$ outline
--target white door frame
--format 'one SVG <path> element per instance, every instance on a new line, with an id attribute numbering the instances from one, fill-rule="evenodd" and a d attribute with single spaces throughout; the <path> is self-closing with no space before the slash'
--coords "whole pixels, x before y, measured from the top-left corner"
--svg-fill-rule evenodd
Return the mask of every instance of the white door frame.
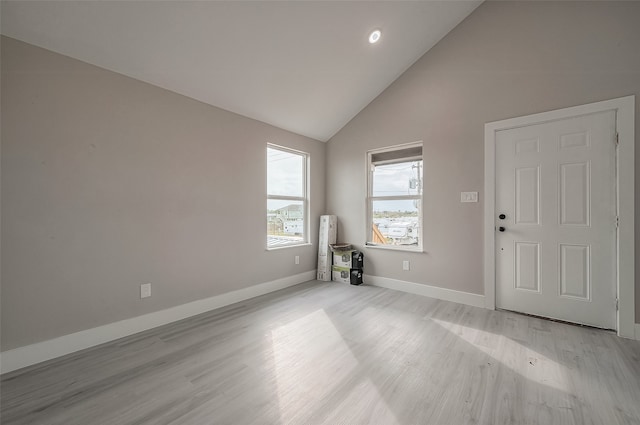
<path id="1" fill-rule="evenodd" d="M 634 151 L 635 139 L 634 129 L 635 107 L 635 95 L 578 106 L 493 122 L 485 124 L 485 163 L 484 236 L 484 276 L 485 306 L 489 309 L 495 309 L 496 299 L 495 224 L 495 152 L 496 132 L 514 128 L 533 125 L 583 115 L 614 110 L 616 111 L 616 125 L 619 138 L 616 161 L 617 207 L 619 222 L 617 237 L 617 292 L 618 300 L 617 331 L 619 336 L 634 339 L 635 335 L 635 255 L 634 251 L 635 237 L 634 227 L 635 213 L 634 173 L 635 161 Z"/>

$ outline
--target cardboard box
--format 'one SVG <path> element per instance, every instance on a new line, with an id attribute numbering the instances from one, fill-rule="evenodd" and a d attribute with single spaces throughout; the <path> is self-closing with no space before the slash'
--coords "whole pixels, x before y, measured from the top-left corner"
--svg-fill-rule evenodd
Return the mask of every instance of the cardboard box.
<path id="1" fill-rule="evenodd" d="M 363 283 L 363 273 L 362 269 L 352 269 L 344 267 L 336 266 L 332 266 L 332 280 L 338 282 L 354 285 L 359 285 Z"/>
<path id="2" fill-rule="evenodd" d="M 328 244 L 336 244 L 337 230 L 337 216 L 333 215 L 324 215 L 320 217 L 319 236 L 318 258 L 317 275 L 317 280 L 324 281 L 331 281 L 332 276 L 331 263 L 331 252 Z"/>
<path id="3" fill-rule="evenodd" d="M 335 266 L 344 267 L 352 269 L 363 269 L 363 253 L 359 251 L 355 250 L 348 250 L 344 251 L 333 251 L 333 265 Z"/>
<path id="4" fill-rule="evenodd" d="M 336 266 L 332 266 L 332 280 L 338 282 L 350 284 L 351 280 L 350 273 L 351 275 L 351 270 L 348 268 Z"/>

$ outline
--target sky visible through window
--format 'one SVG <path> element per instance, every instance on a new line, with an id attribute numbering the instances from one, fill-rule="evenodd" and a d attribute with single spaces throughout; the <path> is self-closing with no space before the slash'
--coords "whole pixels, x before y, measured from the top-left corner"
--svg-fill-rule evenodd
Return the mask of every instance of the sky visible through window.
<path id="1" fill-rule="evenodd" d="M 303 179 L 304 165 L 304 158 L 303 156 L 276 149 L 267 148 L 267 160 L 269 165 L 267 168 L 267 193 L 270 195 L 293 196 L 304 197 L 304 183 Z M 289 205 L 292 201 L 280 200 L 272 200 L 269 204 L 269 209 L 276 208 L 280 208 Z"/>
<path id="2" fill-rule="evenodd" d="M 416 195 L 421 193 L 422 185 L 422 161 L 411 161 L 407 162 L 384 165 L 377 165 L 373 173 L 372 197 L 390 196 Z M 410 209 L 406 208 L 410 205 L 404 200 L 382 200 L 374 202 L 374 210 L 379 211 L 409 211 L 416 210 L 412 205 Z"/>

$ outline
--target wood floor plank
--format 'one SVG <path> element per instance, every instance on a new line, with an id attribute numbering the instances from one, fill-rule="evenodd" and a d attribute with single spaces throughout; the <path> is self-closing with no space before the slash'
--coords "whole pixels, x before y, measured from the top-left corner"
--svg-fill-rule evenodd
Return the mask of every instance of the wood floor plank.
<path id="1" fill-rule="evenodd" d="M 508 312 L 487 310 L 364 285 L 360 287 L 312 281 L 1 376 L 0 385 L 0 423 L 7 425 L 38 424 L 57 425 L 328 424 L 640 424 L 640 342 L 622 339 L 610 332 L 549 321 Z"/>

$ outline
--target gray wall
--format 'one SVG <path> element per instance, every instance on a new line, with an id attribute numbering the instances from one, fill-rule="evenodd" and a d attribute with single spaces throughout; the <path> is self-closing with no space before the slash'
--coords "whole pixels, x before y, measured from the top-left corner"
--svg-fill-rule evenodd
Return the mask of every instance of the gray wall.
<path id="1" fill-rule="evenodd" d="M 311 246 L 265 252 L 265 192 L 266 142 L 272 142 L 311 153 L 311 239 L 316 244 L 318 216 L 325 211 L 325 144 L 260 123 L 123 76 L 27 44 L 2 37 L 2 351 L 315 269 L 317 247 Z M 153 285 L 153 297 L 139 300 L 139 284 L 147 282 Z M 294 265 L 294 255 L 300 255 L 300 265 Z"/>
<path id="2" fill-rule="evenodd" d="M 425 254 L 391 252 L 365 248 L 367 274 L 432 285 L 479 294 L 483 293 L 483 169 L 484 123 L 493 121 L 634 94 L 640 99 L 640 2 L 488 2 L 483 4 L 329 141 L 327 153 L 327 211 L 340 217 L 339 231 L 345 241 L 364 245 L 365 236 L 366 151 L 374 148 L 420 140 L 424 140 L 424 248 Z M 479 191 L 480 203 L 460 203 L 460 191 Z M 640 195 L 636 195 L 636 253 L 640 252 Z M 636 322 L 640 317 L 640 261 L 636 266 Z M 640 171 L 640 129 L 636 123 L 636 168 Z M 411 271 L 401 271 L 402 259 L 412 260 Z M 636 194 L 640 188 L 640 173 L 636 172 Z M 640 114 L 640 105 L 636 104 L 636 114 Z"/>

